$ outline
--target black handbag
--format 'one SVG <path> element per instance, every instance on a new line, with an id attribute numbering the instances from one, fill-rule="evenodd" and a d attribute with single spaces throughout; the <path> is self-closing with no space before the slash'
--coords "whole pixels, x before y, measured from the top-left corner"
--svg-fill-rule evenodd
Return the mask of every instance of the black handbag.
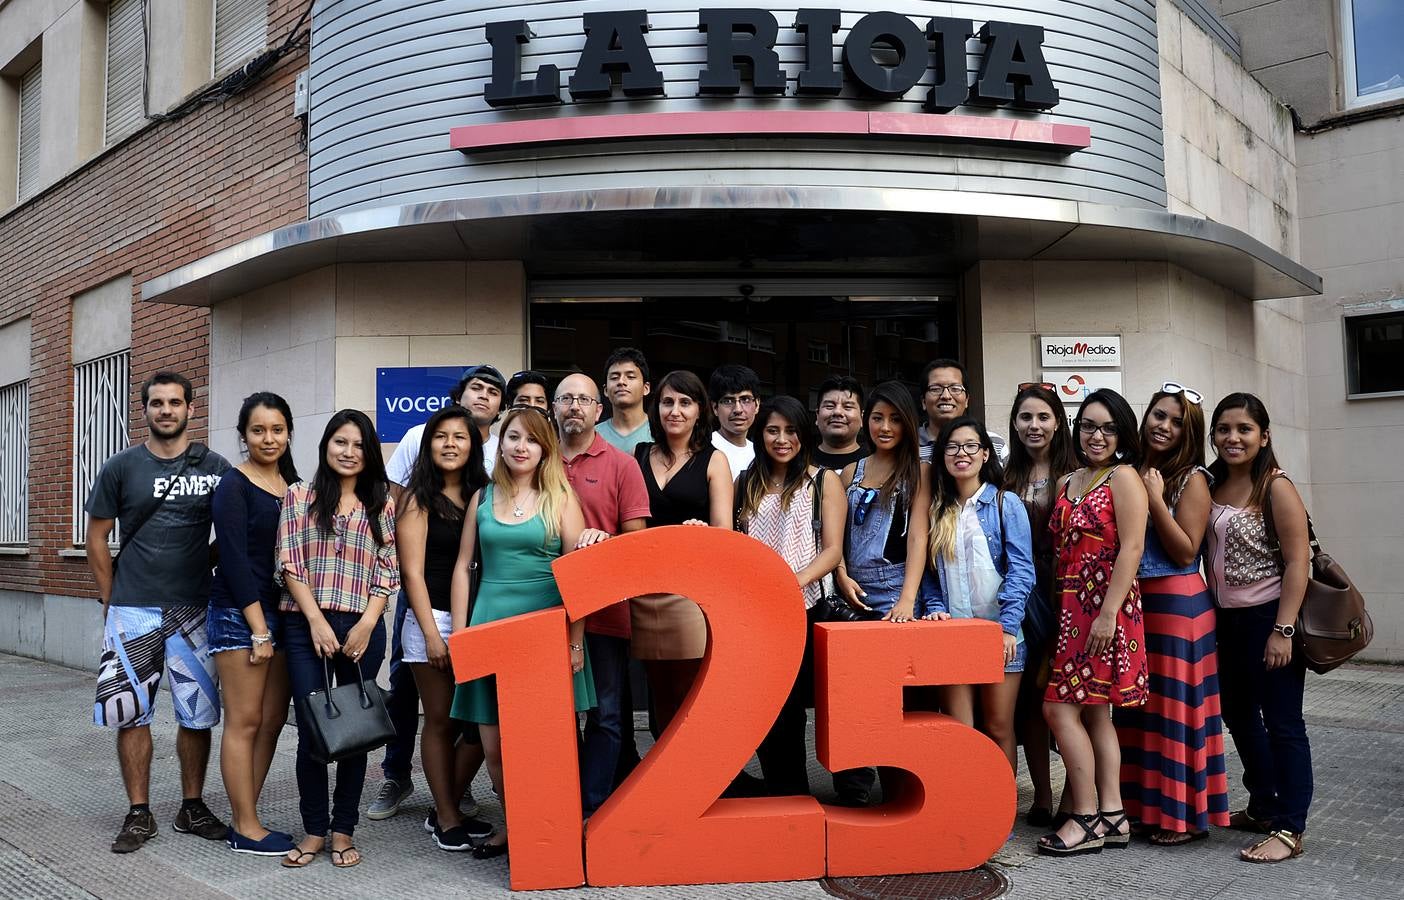
<path id="1" fill-rule="evenodd" d="M 298 698 L 295 705 L 298 720 L 309 737 L 309 754 L 314 761 L 324 764 L 367 753 L 371 750 L 384 746 L 395 737 L 395 729 L 387 708 L 385 693 L 373 680 L 368 683 L 361 677 L 360 666 L 356 664 L 357 682 L 331 687 L 330 658 L 324 658 L 324 689 Z"/>

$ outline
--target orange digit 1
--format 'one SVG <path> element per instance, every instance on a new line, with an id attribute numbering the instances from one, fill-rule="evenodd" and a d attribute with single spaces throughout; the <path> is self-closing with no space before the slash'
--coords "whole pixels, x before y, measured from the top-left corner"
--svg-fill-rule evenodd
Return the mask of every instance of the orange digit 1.
<path id="1" fill-rule="evenodd" d="M 475 626 L 450 636 L 448 642 L 455 678 L 459 683 L 495 674 L 503 755 L 505 803 L 511 847 L 510 885 L 513 891 L 573 887 L 584 884 L 581 811 L 575 711 L 565 611 L 554 608 Z"/>
<path id="2" fill-rule="evenodd" d="M 817 758 L 830 770 L 887 765 L 910 773 L 884 805 L 867 809 L 828 808 L 827 872 L 831 877 L 964 870 L 983 864 L 1003 845 L 1012 825 L 1016 803 L 1016 784 L 1006 758 L 991 740 L 951 718 L 934 713 L 903 713 L 903 686 L 989 683 L 1003 679 L 1000 627 L 983 619 L 894 625 L 888 622 L 819 624 L 815 637 Z"/>
<path id="3" fill-rule="evenodd" d="M 793 574 L 774 551 L 744 535 L 711 527 L 673 526 L 624 535 L 560 558 L 552 565 L 568 612 L 576 619 L 632 595 L 675 592 L 696 601 L 706 616 L 711 636 L 699 678 L 674 721 L 630 777 L 591 818 L 586 831 L 587 879 L 594 886 L 628 886 L 810 879 L 823 875 L 825 826 L 822 808 L 810 797 L 718 799 L 769 730 L 793 684 L 802 657 L 806 624 L 803 602 Z"/>

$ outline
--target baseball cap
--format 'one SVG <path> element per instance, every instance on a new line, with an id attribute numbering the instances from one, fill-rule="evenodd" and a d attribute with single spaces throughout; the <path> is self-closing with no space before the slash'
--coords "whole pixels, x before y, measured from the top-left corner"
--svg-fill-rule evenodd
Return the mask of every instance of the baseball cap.
<path id="1" fill-rule="evenodd" d="M 492 365 L 483 364 L 466 368 L 460 377 L 459 384 L 465 386 L 470 381 L 475 378 L 479 379 L 495 386 L 500 390 L 505 391 L 506 381 L 500 371 Z"/>

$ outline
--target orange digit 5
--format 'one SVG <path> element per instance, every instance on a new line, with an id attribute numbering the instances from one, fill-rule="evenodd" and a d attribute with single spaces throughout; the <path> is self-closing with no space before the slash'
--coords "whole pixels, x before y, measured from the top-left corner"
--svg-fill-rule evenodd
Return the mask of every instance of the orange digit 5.
<path id="1" fill-rule="evenodd" d="M 1001 847 L 1012 825 L 1016 804 L 1016 786 L 1010 767 L 998 746 L 978 732 L 938 713 L 903 713 L 903 686 L 989 683 L 1003 679 L 1000 627 L 983 619 L 894 625 L 886 622 L 819 624 L 815 636 L 816 698 L 816 747 L 819 760 L 832 771 L 881 765 L 906 770 L 896 797 L 872 809 L 828 808 L 827 871 L 832 877 L 965 870 L 983 864 Z"/>
<path id="2" fill-rule="evenodd" d="M 504 797 L 511 842 L 510 886 L 514 891 L 574 887 L 584 883 L 579 775 L 576 746 L 576 721 L 565 611 L 556 607 L 480 625 L 453 634 L 447 642 L 457 683 L 491 675 L 496 676 L 504 772 Z"/>
<path id="3" fill-rule="evenodd" d="M 694 600 L 706 615 L 710 636 L 700 676 L 672 724 L 631 776 L 591 818 L 586 831 L 587 878 L 591 885 L 628 886 L 812 879 L 824 872 L 824 815 L 818 803 L 811 797 L 718 799 L 769 730 L 793 683 L 802 657 L 806 624 L 803 601 L 793 574 L 776 553 L 745 535 L 708 527 L 674 526 L 629 534 L 562 557 L 552 565 L 569 614 L 576 619 L 628 597 L 652 593 L 676 593 Z M 514 869 L 522 864 L 513 832 Z"/>

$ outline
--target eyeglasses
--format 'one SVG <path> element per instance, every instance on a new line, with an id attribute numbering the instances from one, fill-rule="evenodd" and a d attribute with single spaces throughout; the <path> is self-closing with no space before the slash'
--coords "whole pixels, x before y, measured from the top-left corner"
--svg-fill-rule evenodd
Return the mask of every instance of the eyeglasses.
<path id="1" fill-rule="evenodd" d="M 953 457 L 963 453 L 968 456 L 973 457 L 983 449 L 983 445 L 978 442 L 974 442 L 956 443 L 952 442 L 944 445 L 943 450 L 945 456 Z"/>
<path id="2" fill-rule="evenodd" d="M 1100 425 L 1088 419 L 1079 419 L 1077 424 L 1079 432 L 1084 435 L 1091 435 L 1100 431 L 1105 437 L 1116 437 L 1118 433 L 1118 429 L 1115 422 L 1107 422 Z"/>
<path id="3" fill-rule="evenodd" d="M 854 512 L 853 521 L 855 526 L 861 526 L 864 522 L 871 506 L 873 502 L 880 492 L 879 488 L 865 488 L 860 496 Z"/>
<path id="4" fill-rule="evenodd" d="M 567 409 L 578 404 L 583 409 L 588 409 L 600 402 L 595 398 L 586 396 L 566 395 L 562 395 L 555 398 L 555 404 L 560 407 Z"/>
<path id="5" fill-rule="evenodd" d="M 1051 391 L 1055 391 L 1056 387 L 1054 384 L 1046 382 L 1022 382 L 1017 387 L 1017 391 L 1021 392 L 1030 388 L 1039 387 Z"/>
<path id="6" fill-rule="evenodd" d="M 1202 405 L 1203 401 L 1203 397 L 1199 392 L 1172 381 L 1166 381 L 1161 388 L 1161 392 L 1169 394 L 1183 394 L 1186 399 L 1197 405 Z"/>
<path id="7" fill-rule="evenodd" d="M 925 393 L 933 397 L 939 397 L 944 393 L 949 392 L 953 398 L 958 398 L 962 396 L 966 393 L 966 388 L 960 384 L 931 384 L 926 387 Z"/>
<path id="8" fill-rule="evenodd" d="M 758 403 L 758 399 L 753 396 L 736 397 L 728 396 L 718 400 L 718 405 L 727 408 L 733 408 L 739 405 L 743 408 L 748 408 L 755 407 Z"/>

